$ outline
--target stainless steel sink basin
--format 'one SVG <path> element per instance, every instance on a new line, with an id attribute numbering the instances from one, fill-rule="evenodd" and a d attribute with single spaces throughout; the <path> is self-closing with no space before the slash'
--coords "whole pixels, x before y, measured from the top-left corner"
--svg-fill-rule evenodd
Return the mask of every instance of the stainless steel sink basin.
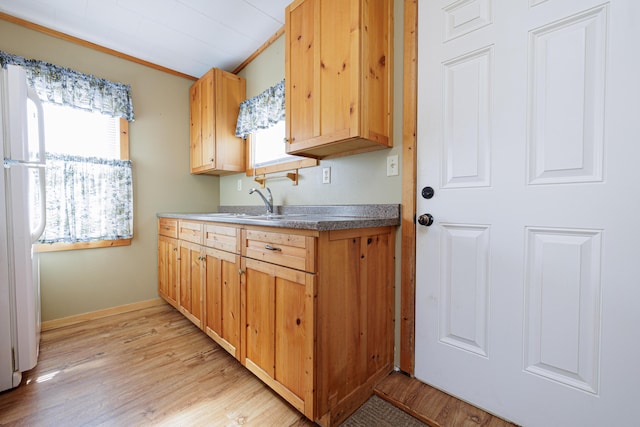
<path id="1" fill-rule="evenodd" d="M 204 213 L 199 215 L 202 217 L 208 217 L 214 219 L 214 218 L 219 220 L 224 219 L 237 219 L 259 221 L 268 221 L 285 220 L 291 218 L 302 217 L 306 214 L 260 214 L 235 213 Z"/>
<path id="2" fill-rule="evenodd" d="M 264 214 L 260 215 L 252 215 L 243 217 L 246 219 L 265 220 L 279 220 L 298 217 L 305 216 L 304 214 Z"/>
<path id="3" fill-rule="evenodd" d="M 244 213 L 203 213 L 202 216 L 222 217 L 245 217 L 249 215 L 245 213 Z"/>

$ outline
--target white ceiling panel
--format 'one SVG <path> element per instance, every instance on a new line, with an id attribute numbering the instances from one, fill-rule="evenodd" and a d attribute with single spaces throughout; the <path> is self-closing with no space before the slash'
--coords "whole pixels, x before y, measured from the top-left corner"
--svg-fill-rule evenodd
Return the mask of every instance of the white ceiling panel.
<path id="1" fill-rule="evenodd" d="M 179 3 L 174 0 L 137 0 L 133 1 L 125 0 L 87 0 L 91 3 L 98 5 L 103 8 L 111 7 L 115 6 L 126 13 L 136 15 L 157 23 L 165 25 L 169 25 L 174 18 Z"/>
<path id="2" fill-rule="evenodd" d="M 292 1 L 286 0 L 269 1 L 257 0 L 244 0 L 249 4 L 267 14 L 273 17 L 280 22 L 284 23 L 284 8 Z"/>
<path id="3" fill-rule="evenodd" d="M 0 0 L 0 11 L 35 23 L 188 75 L 199 77 L 212 67 L 216 67 L 231 71 L 257 49 L 284 24 L 284 9 L 291 0 L 54 0 Z"/>
<path id="4" fill-rule="evenodd" d="M 247 37 L 256 41 L 264 42 L 269 36 L 263 37 L 275 27 L 278 28 L 283 24 L 242 1 L 237 1 L 233 2 L 222 0 L 207 1 L 207 8 L 198 7 L 198 5 L 194 8 L 184 5 L 191 13 L 181 15 L 181 17 L 192 18 L 195 14 L 199 14 L 213 24 L 212 31 L 226 31 L 232 38 L 234 35 Z M 240 16 L 243 24 L 238 27 L 236 21 Z M 196 29 L 201 28 L 196 24 L 191 28 Z M 179 26 L 185 26 L 182 21 Z"/>

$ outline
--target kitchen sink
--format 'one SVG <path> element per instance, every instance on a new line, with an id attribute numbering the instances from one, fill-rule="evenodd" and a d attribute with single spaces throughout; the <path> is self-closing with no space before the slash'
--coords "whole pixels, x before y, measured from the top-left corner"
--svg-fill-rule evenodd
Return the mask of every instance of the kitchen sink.
<path id="1" fill-rule="evenodd" d="M 245 213 L 205 213 L 200 215 L 203 215 L 201 216 L 221 217 L 245 217 L 249 215 Z"/>
<path id="2" fill-rule="evenodd" d="M 250 215 L 245 217 L 246 219 L 267 220 L 279 220 L 297 217 L 305 216 L 305 214 L 262 214 L 260 215 Z"/>

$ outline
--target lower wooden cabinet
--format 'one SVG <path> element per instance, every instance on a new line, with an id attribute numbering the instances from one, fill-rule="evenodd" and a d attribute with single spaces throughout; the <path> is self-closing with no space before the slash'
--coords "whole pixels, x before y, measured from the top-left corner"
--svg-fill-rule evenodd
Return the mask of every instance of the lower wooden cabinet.
<path id="1" fill-rule="evenodd" d="M 242 360 L 246 367 L 309 418 L 313 420 L 313 359 L 315 275 L 276 265 L 243 257 L 245 300 L 245 354 Z"/>
<path id="2" fill-rule="evenodd" d="M 178 300 L 178 283 L 179 279 L 178 240 L 173 238 L 159 235 L 158 240 L 158 291 L 161 297 L 173 306 L 177 308 Z"/>
<path id="3" fill-rule="evenodd" d="M 260 227 L 246 227 L 242 233 L 242 283 L 244 308 L 243 355 L 240 362 L 307 417 L 323 426 L 338 425 L 370 397 L 375 384 L 393 370 L 394 281 L 395 229 L 390 227 L 313 232 L 298 230 L 277 230 Z"/>
<path id="4" fill-rule="evenodd" d="M 174 307 L 178 308 L 179 262 L 179 257 L 177 225 L 178 220 L 169 218 L 160 218 L 158 222 L 158 289 L 159 295 Z"/>
<path id="5" fill-rule="evenodd" d="M 226 252 L 206 247 L 204 251 L 205 261 L 205 318 L 204 332 L 213 339 L 233 356 L 240 360 L 241 312 L 240 269 L 240 255 Z"/>
<path id="6" fill-rule="evenodd" d="M 181 240 L 179 242 L 179 258 L 180 272 L 179 291 L 178 310 L 197 326 L 202 329 L 203 328 L 204 300 L 203 280 L 204 276 L 203 272 L 204 264 L 203 247 L 197 244 Z"/>
<path id="7" fill-rule="evenodd" d="M 393 370 L 395 227 L 387 227 L 326 231 L 317 231 L 219 224 L 178 220 L 178 239 L 159 235 L 159 295 L 170 303 L 171 256 L 176 244 L 179 261 L 177 303 L 179 310 L 264 382 L 310 419 L 324 426 L 338 425 L 371 396 L 373 386 Z"/>

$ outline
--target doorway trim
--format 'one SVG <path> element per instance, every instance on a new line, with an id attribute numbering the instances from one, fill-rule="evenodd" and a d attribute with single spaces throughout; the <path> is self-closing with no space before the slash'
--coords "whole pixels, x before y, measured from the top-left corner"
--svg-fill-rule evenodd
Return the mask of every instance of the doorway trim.
<path id="1" fill-rule="evenodd" d="M 417 59 L 418 27 L 417 0 L 404 0 L 404 41 L 403 62 L 404 66 L 403 87 L 403 109 L 402 186 L 401 271 L 400 334 L 400 370 L 413 376 L 415 364 L 415 290 L 416 232 L 415 226 L 416 210 L 417 144 L 417 72 L 418 68 Z"/>

